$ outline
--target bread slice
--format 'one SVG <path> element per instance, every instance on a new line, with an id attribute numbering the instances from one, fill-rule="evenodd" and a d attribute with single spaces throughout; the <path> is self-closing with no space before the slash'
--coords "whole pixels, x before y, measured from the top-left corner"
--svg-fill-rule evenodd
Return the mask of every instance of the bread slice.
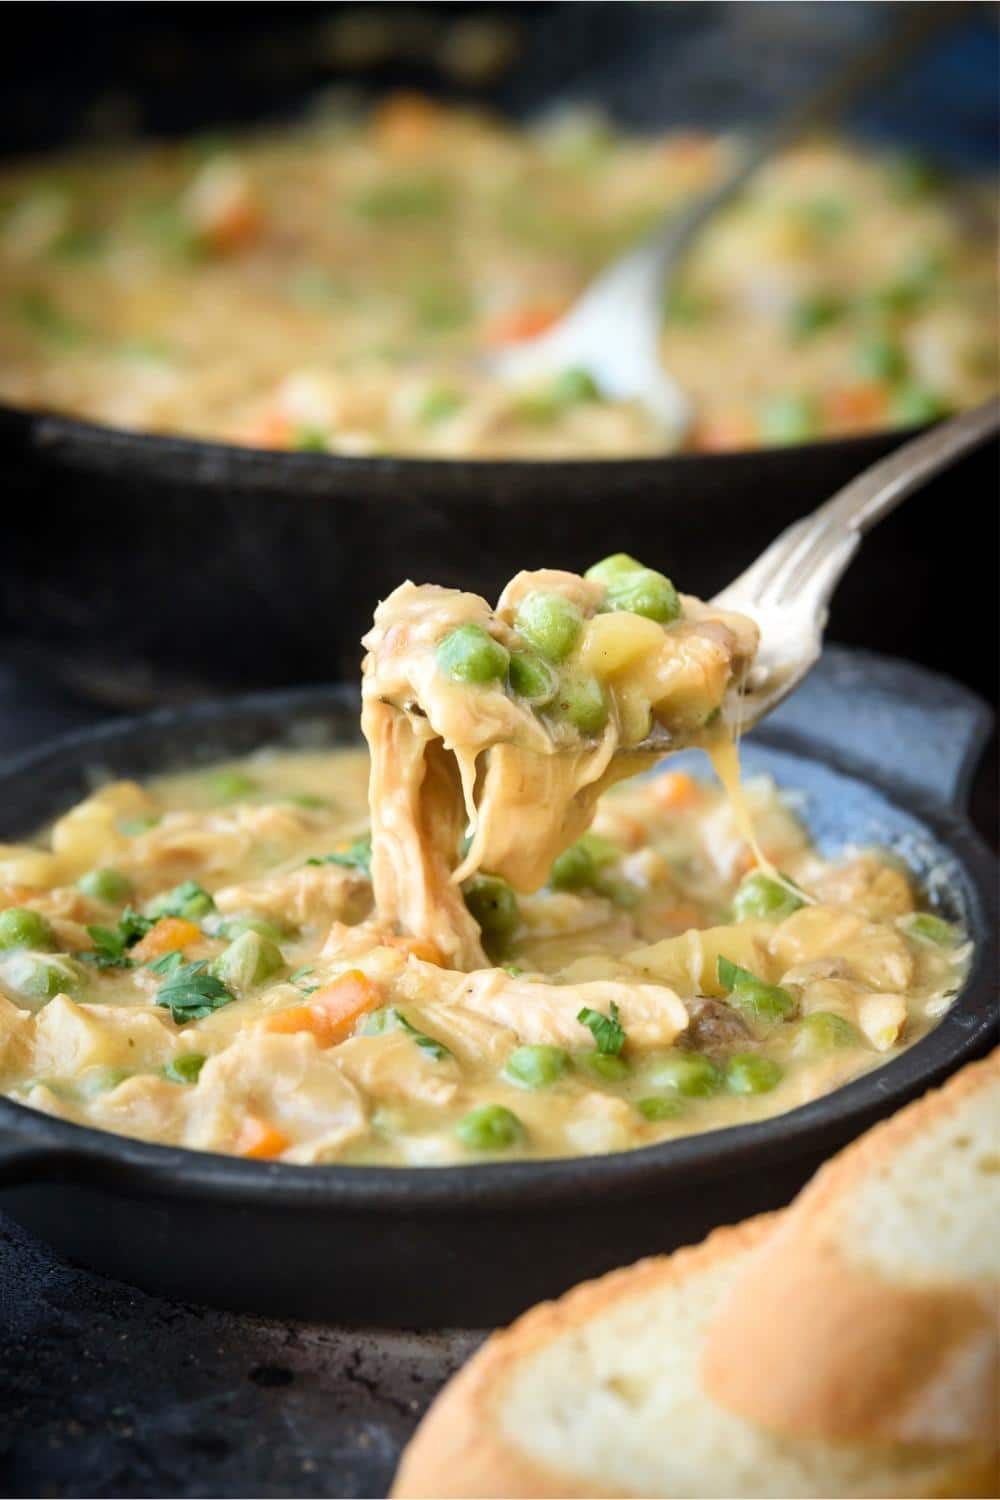
<path id="1" fill-rule="evenodd" d="M 702 1375 L 705 1391 L 734 1411 L 777 1432 L 843 1441 L 1000 1442 L 1000 1055 L 998 1051 L 873 1130 L 828 1163 L 802 1192 L 766 1245 L 731 1286 L 706 1341 Z"/>
<path id="2" fill-rule="evenodd" d="M 747 1261 L 767 1239 L 774 1218 L 765 1217 L 715 1232 L 703 1245 L 615 1272 L 528 1312 L 508 1330 L 492 1337 L 436 1400 L 404 1456 L 392 1494 L 397 1497 L 644 1497 L 896 1497 L 989 1495 L 992 1476 L 989 1452 L 965 1446 L 842 1445 L 774 1436 L 715 1404 L 700 1388 L 699 1373 L 704 1335 Z"/>

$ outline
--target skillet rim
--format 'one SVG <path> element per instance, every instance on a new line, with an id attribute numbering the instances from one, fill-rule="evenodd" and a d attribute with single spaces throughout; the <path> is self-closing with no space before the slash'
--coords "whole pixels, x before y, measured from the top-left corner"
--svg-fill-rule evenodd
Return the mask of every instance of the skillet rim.
<path id="1" fill-rule="evenodd" d="M 303 1204 L 351 1212 L 452 1211 L 458 1206 L 486 1213 L 501 1208 L 544 1210 L 556 1202 L 584 1202 L 615 1187 L 623 1196 L 647 1191 L 653 1178 L 659 1187 L 733 1175 L 742 1169 L 774 1166 L 818 1150 L 826 1154 L 867 1126 L 982 1053 L 997 1034 L 997 1017 L 986 1004 L 978 1014 L 977 994 L 987 997 L 997 958 L 997 861 L 964 815 L 898 777 L 877 772 L 855 756 L 827 749 L 803 735 L 765 728 L 755 732 L 755 744 L 807 760 L 876 790 L 892 809 L 918 819 L 955 863 L 976 947 L 964 988 L 931 1032 L 899 1056 L 814 1101 L 757 1122 L 701 1132 L 625 1151 L 593 1155 L 420 1167 L 255 1162 L 213 1152 L 157 1144 L 56 1118 L 0 1095 L 0 1185 L 4 1179 L 3 1159 L 27 1169 L 8 1181 L 82 1180 L 117 1190 L 135 1188 L 144 1196 L 177 1194 L 231 1206 L 252 1202 L 290 1208 Z M 99 751 L 102 745 L 150 740 L 158 729 L 216 725 L 262 713 L 295 716 L 356 705 L 357 691 L 345 683 L 248 694 L 121 718 L 54 737 L 32 750 L 0 761 L 0 796 L 8 778 L 26 775 L 63 755 Z"/>
<path id="2" fill-rule="evenodd" d="M 934 424 L 885 427 L 859 433 L 830 435 L 805 442 L 709 451 L 683 451 L 607 458 L 574 457 L 538 458 L 419 457 L 402 454 L 352 455 L 267 448 L 220 440 L 117 427 L 55 410 L 17 406 L 0 400 L 0 428 L 21 426 L 27 430 L 33 455 L 39 457 L 69 442 L 93 447 L 102 442 L 106 452 L 137 459 L 189 461 L 195 481 L 210 484 L 253 476 L 270 465 L 291 462 L 293 472 L 338 474 L 347 479 L 370 474 L 412 476 L 428 481 L 446 475 L 459 479 L 467 470 L 472 480 L 481 480 L 485 470 L 513 479 L 541 474 L 552 477 L 563 471 L 571 478 L 588 469 L 599 476 L 614 473 L 637 479 L 657 477 L 674 462 L 688 468 L 698 462 L 720 468 L 728 462 L 751 462 L 763 456 L 770 462 L 780 461 L 781 456 L 808 454 L 818 461 L 835 450 L 862 455 L 872 445 L 900 445 Z M 453 501 L 460 492 L 450 489 L 444 497 Z"/>

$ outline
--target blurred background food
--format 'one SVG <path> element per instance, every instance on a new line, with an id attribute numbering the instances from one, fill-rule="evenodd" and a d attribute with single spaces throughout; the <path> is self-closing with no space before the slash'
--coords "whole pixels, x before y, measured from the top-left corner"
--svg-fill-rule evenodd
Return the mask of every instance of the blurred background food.
<path id="1" fill-rule="evenodd" d="M 620 457 L 664 451 L 672 442 L 638 402 L 608 401 L 582 367 L 509 388 L 477 366 L 477 358 L 545 332 L 608 261 L 709 187 L 738 149 L 737 137 L 692 129 L 629 137 L 595 106 L 558 107 L 519 132 L 482 110 L 396 90 L 369 108 L 336 99 L 294 129 L 190 137 L 177 144 L 33 159 L 0 175 L 0 399 L 128 428 L 351 456 L 388 452 L 446 457 Z M 990 395 L 998 383 L 994 183 L 946 173 L 914 151 L 873 151 L 830 140 L 807 144 L 776 161 L 699 239 L 663 304 L 663 356 L 696 412 L 689 445 L 702 450 L 753 447 L 925 422 Z"/>
<path id="2" fill-rule="evenodd" d="M 469 583 L 490 596 L 519 565 L 584 567 L 615 545 L 652 558 L 686 589 L 710 596 L 785 526 L 921 423 L 986 395 L 996 384 L 995 224 L 997 27 L 990 6 L 962 7 L 924 51 L 845 119 L 841 136 L 804 145 L 777 162 L 703 238 L 663 311 L 663 347 L 698 408 L 689 453 L 668 455 L 639 410 L 600 400 L 578 369 L 531 388 L 498 392 L 468 356 L 543 326 L 617 249 L 713 177 L 744 131 L 772 118 L 884 32 L 900 5 L 598 4 L 35 6 L 38 23 L 15 31 L 0 62 L 0 439 L 9 501 L 0 627 L 28 681 L 55 676 L 82 696 L 120 707 L 248 687 L 353 676 L 372 603 L 406 575 Z M 834 601 L 833 637 L 910 656 L 992 692 L 996 453 L 991 449 L 914 498 L 873 537 Z"/>

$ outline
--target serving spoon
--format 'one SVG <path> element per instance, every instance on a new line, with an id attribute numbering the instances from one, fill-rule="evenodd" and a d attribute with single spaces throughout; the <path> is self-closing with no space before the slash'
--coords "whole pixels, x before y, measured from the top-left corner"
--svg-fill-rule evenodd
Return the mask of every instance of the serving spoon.
<path id="1" fill-rule="evenodd" d="M 860 474 L 809 515 L 787 527 L 751 565 L 711 601 L 716 607 L 748 615 L 760 628 L 760 648 L 745 681 L 738 702 L 739 729 L 749 728 L 770 712 L 801 682 L 819 657 L 831 595 L 867 532 L 926 480 L 1000 431 L 1000 399 L 993 399 L 921 434 Z M 656 749 L 658 745 L 655 729 L 640 748 Z"/>
<path id="2" fill-rule="evenodd" d="M 668 438 L 680 443 L 692 424 L 692 406 L 685 393 L 661 362 L 659 332 L 663 301 L 679 265 L 697 235 L 720 210 L 730 203 L 769 159 L 822 124 L 828 124 L 877 81 L 891 74 L 941 26 L 952 23 L 957 6 L 912 3 L 877 45 L 851 57 L 835 77 L 776 122 L 753 134 L 733 164 L 714 185 L 679 212 L 660 223 L 644 241 L 621 256 L 596 277 L 560 320 L 541 335 L 484 358 L 483 368 L 506 383 L 516 385 L 574 368 L 587 371 L 603 395 L 616 400 L 639 400 Z"/>

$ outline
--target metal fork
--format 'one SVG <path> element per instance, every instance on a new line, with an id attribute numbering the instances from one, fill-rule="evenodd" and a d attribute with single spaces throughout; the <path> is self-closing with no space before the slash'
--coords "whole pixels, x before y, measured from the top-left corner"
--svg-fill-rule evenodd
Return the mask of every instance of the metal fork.
<path id="1" fill-rule="evenodd" d="M 809 671 L 819 656 L 832 593 L 858 548 L 864 534 L 926 480 L 1000 430 L 1000 400 L 992 400 L 920 435 L 859 475 L 813 513 L 785 529 L 758 559 L 711 601 L 716 607 L 749 615 L 761 630 L 761 645 L 739 700 L 739 727 L 749 728 L 782 701 Z"/>
<path id="2" fill-rule="evenodd" d="M 844 67 L 782 117 L 749 137 L 743 151 L 718 181 L 600 273 L 553 328 L 540 335 L 482 359 L 483 367 L 506 383 L 515 385 L 577 367 L 587 371 L 607 398 L 641 401 L 665 436 L 680 443 L 692 422 L 692 407 L 687 396 L 663 364 L 660 346 L 660 312 L 671 280 L 696 237 L 770 159 L 814 129 L 835 120 L 849 104 L 899 68 L 941 28 L 951 24 L 958 5 L 906 4 L 880 41 L 851 56 Z"/>

